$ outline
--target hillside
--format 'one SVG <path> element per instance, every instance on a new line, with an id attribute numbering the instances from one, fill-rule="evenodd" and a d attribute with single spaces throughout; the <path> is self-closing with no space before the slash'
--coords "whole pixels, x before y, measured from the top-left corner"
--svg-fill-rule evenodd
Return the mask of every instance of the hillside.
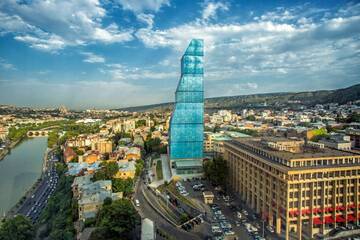
<path id="1" fill-rule="evenodd" d="M 347 88 L 332 90 L 324 90 L 301 92 L 291 92 L 271 93 L 244 95 L 209 98 L 205 99 L 205 107 L 207 111 L 210 111 L 220 109 L 224 109 L 239 110 L 245 108 L 260 108 L 267 107 L 278 108 L 285 107 L 296 108 L 303 105 L 310 106 L 318 104 L 335 103 L 343 104 L 352 101 L 360 100 L 360 83 Z M 162 110 L 171 109 L 174 103 L 160 103 L 162 104 L 157 104 L 133 107 L 123 108 L 118 110 L 137 111 Z"/>

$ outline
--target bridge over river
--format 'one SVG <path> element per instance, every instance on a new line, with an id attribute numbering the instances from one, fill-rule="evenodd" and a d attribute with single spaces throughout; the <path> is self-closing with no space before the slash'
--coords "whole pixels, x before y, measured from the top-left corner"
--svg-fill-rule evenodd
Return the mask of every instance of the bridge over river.
<path id="1" fill-rule="evenodd" d="M 48 135 L 50 131 L 48 130 L 30 130 L 32 131 L 28 131 L 27 134 L 28 137 L 41 137 L 48 136 Z"/>

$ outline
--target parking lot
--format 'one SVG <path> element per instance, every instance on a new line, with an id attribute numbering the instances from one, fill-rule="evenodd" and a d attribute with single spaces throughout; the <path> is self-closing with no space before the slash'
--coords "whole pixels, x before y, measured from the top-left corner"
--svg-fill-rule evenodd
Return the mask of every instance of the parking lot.
<path id="1" fill-rule="evenodd" d="M 279 239 L 272 233 L 274 229 L 266 226 L 259 218 L 248 209 L 240 205 L 240 201 L 235 200 L 233 197 L 222 194 L 220 190 L 213 187 L 205 180 L 197 179 L 198 180 L 182 181 L 181 186 L 184 186 L 180 190 L 188 197 L 195 199 L 200 202 L 203 202 L 203 191 L 209 191 L 213 192 L 215 196 L 213 204 L 207 207 L 207 216 L 206 220 L 210 222 L 211 226 L 211 231 L 210 235 L 212 235 L 214 239 L 224 239 L 227 235 L 231 240 L 232 237 L 243 240 L 249 240 L 256 239 L 260 240 L 267 239 Z"/>

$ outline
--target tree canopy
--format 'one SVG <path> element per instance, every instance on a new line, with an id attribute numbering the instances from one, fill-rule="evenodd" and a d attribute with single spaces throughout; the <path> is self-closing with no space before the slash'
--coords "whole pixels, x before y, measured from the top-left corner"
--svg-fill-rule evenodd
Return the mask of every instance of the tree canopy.
<path id="1" fill-rule="evenodd" d="M 204 171 L 205 177 L 209 179 L 210 180 L 212 184 L 225 186 L 226 181 L 226 177 L 228 170 L 228 168 L 224 159 L 220 158 L 216 158 L 213 160 L 211 160 L 204 162 Z"/>
<path id="2" fill-rule="evenodd" d="M 163 146 L 161 143 L 161 142 L 160 138 L 156 138 L 158 137 L 154 138 L 148 138 L 148 140 L 146 140 L 144 146 L 145 144 L 145 149 L 147 153 L 155 152 L 160 154 L 168 152 L 167 151 L 166 146 Z"/>
<path id="3" fill-rule="evenodd" d="M 137 120 L 135 124 L 136 128 L 143 126 L 146 126 L 146 120 L 144 119 L 139 119 L 141 120 Z"/>
<path id="4" fill-rule="evenodd" d="M 116 173 L 118 172 L 119 168 L 118 164 L 115 162 L 102 162 L 100 166 L 101 166 L 101 170 L 100 168 L 94 175 L 92 180 L 94 181 L 103 180 L 111 180 Z"/>
<path id="5" fill-rule="evenodd" d="M 29 219 L 21 215 L 18 215 L 12 218 L 8 219 L 6 219 L 2 224 L 1 222 L 0 231 L 0 240 L 29 240 L 34 239 L 35 235 L 35 229 L 33 225 Z"/>
<path id="6" fill-rule="evenodd" d="M 122 193 L 126 196 L 133 192 L 133 180 L 130 178 L 125 179 L 113 178 L 112 181 L 112 190 L 115 192 L 124 192 Z"/>
<path id="7" fill-rule="evenodd" d="M 127 133 L 123 131 L 121 132 L 119 132 L 115 133 L 115 134 L 112 138 L 112 142 L 117 146 L 119 144 L 119 140 L 123 138 L 130 138 L 132 137 L 130 133 Z"/>
<path id="8" fill-rule="evenodd" d="M 58 163 L 56 168 L 59 175 L 59 183 L 54 194 L 50 198 L 46 207 L 42 213 L 39 222 L 45 224 L 46 226 L 45 230 L 40 233 L 43 238 L 48 237 L 53 240 L 69 240 L 74 239 L 75 235 L 75 231 L 73 222 L 77 220 L 78 215 L 77 208 L 78 210 L 77 201 L 73 199 L 72 190 L 73 177 L 69 176 L 65 176 L 66 166 L 67 165 Z"/>
<path id="9" fill-rule="evenodd" d="M 104 204 L 100 211 L 98 213 L 96 223 L 97 230 L 92 234 L 91 239 L 132 239 L 132 232 L 139 221 L 139 217 L 130 200 L 126 199 L 119 199 L 121 200 L 112 201 L 111 204 Z"/>

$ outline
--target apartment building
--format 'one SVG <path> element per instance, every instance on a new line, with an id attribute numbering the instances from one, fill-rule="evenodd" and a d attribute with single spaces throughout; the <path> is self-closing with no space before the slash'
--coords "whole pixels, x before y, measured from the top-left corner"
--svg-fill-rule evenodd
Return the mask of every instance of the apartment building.
<path id="1" fill-rule="evenodd" d="M 72 185 L 72 189 L 74 198 L 78 200 L 78 204 L 79 220 L 84 221 L 87 219 L 95 217 L 97 213 L 102 206 L 105 199 L 110 198 L 113 200 L 117 200 L 123 198 L 123 192 L 113 193 L 112 190 L 112 184 L 111 180 L 104 180 L 93 182 L 91 180 L 92 175 L 85 175 L 87 176 L 76 177 Z"/>
<path id="2" fill-rule="evenodd" d="M 3 140 L 3 142 L 6 138 L 8 134 L 8 128 L 1 125 L 0 126 L 0 140 Z"/>
<path id="3" fill-rule="evenodd" d="M 113 149 L 112 148 L 112 141 L 107 139 L 106 139 L 102 138 L 104 139 L 99 139 L 99 141 L 93 143 L 92 146 L 92 150 L 96 150 L 100 152 L 102 154 L 107 153 L 111 153 Z"/>
<path id="4" fill-rule="evenodd" d="M 305 145 L 305 142 L 293 139 L 259 138 L 243 138 L 224 142 L 224 157 L 227 162 L 229 169 L 228 181 L 230 189 L 239 195 L 245 203 L 259 214 L 270 226 L 274 226 L 276 233 L 283 236 L 286 240 L 293 239 L 310 239 L 317 233 L 325 234 L 335 227 L 359 223 L 360 215 L 359 209 L 360 205 L 360 155 L 334 149 L 321 148 L 316 145 Z"/>
<path id="5" fill-rule="evenodd" d="M 114 178 L 118 178 L 125 179 L 129 178 L 133 179 L 135 176 L 136 170 L 135 161 L 129 161 L 125 159 L 126 160 L 121 160 L 117 162 L 119 167 L 119 169 Z"/>

